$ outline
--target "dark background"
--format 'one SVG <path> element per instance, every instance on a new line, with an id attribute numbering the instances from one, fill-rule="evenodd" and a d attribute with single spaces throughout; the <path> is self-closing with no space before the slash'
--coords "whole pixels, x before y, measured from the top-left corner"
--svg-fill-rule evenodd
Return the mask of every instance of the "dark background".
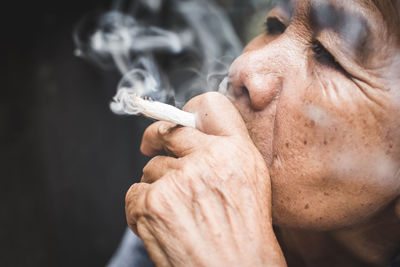
<path id="1" fill-rule="evenodd" d="M 141 118 L 115 116 L 108 108 L 120 76 L 116 73 L 106 72 L 73 55 L 74 47 L 72 36 L 74 26 L 86 14 L 95 10 L 104 10 L 110 7 L 111 0 L 58 1 L 44 1 L 6 2 L 1 5 L 1 48 L 2 52 L 0 110 L 0 204 L 0 266 L 104 266 L 118 245 L 126 226 L 124 211 L 124 196 L 129 186 L 140 178 L 142 169 L 147 159 L 140 155 L 139 148 L 142 133 L 149 121 Z M 243 31 L 243 20 L 249 20 L 243 7 L 248 2 L 241 0 L 221 0 L 225 5 L 235 1 L 240 8 L 230 9 L 231 15 L 239 31 Z"/>
<path id="2" fill-rule="evenodd" d="M 3 28 L 1 42 L 3 57 L 1 66 L 0 129 L 1 142 L 0 195 L 0 266 L 104 266 L 117 246 L 125 228 L 124 205 L 124 195 L 129 187 L 140 175 L 145 159 L 138 153 L 141 135 L 147 121 L 134 117 L 121 117 L 111 114 L 108 105 L 120 77 L 115 73 L 107 73 L 73 55 L 74 48 L 72 34 L 74 26 L 83 15 L 93 10 L 108 8 L 110 1 L 101 0 L 69 1 L 25 1 L 5 4 L 0 10 Z"/>

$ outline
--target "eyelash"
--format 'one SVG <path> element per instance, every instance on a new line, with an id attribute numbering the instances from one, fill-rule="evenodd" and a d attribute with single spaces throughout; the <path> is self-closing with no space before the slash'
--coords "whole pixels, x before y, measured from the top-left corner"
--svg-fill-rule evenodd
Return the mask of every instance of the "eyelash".
<path id="1" fill-rule="evenodd" d="M 279 20 L 280 19 L 273 17 L 269 17 L 265 22 L 265 30 L 267 34 L 282 34 L 284 33 L 286 29 L 286 25 Z"/>
<path id="2" fill-rule="evenodd" d="M 332 54 L 318 41 L 314 41 L 311 47 L 311 48 L 314 53 L 316 59 L 320 62 L 338 69 L 343 69 L 341 66 Z M 281 22 L 278 18 L 274 17 L 269 17 L 265 22 L 265 30 L 267 34 L 275 35 L 276 34 L 283 34 L 285 31 L 287 27 L 284 23 Z"/>
<path id="3" fill-rule="evenodd" d="M 316 59 L 320 62 L 324 64 L 332 66 L 336 68 L 341 69 L 341 67 L 340 65 L 332 54 L 318 41 L 314 41 L 314 42 L 311 47 L 311 48 L 314 53 Z"/>

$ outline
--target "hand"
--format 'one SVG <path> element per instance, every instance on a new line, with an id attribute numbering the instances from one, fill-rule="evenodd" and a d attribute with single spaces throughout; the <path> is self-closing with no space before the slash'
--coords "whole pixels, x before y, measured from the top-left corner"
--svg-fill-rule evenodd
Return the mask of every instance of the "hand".
<path id="1" fill-rule="evenodd" d="M 271 217 L 271 193 L 269 173 L 264 160 L 250 138 L 242 118 L 230 102 L 220 94 L 210 93 L 194 98 L 183 109 L 197 114 L 197 121 L 199 130 L 180 126 L 165 122 L 156 122 L 147 129 L 143 138 L 141 149 L 145 155 L 155 156 L 144 168 L 141 182 L 132 186 L 126 195 L 126 211 L 127 221 L 132 230 L 142 239 L 154 263 L 159 266 L 284 266 L 285 262 L 273 231 Z M 172 156 L 156 156 L 165 151 Z"/>

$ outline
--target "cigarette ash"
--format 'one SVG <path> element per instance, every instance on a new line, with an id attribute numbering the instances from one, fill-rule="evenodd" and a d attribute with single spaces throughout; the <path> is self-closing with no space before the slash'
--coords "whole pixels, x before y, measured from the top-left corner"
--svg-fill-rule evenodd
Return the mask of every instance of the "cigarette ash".
<path id="1" fill-rule="evenodd" d="M 149 73 L 139 69 L 134 69 L 126 75 L 122 79 L 118 87 L 117 93 L 113 99 L 113 102 L 111 102 L 110 107 L 114 113 L 122 115 L 126 114 L 131 115 L 137 115 L 143 112 L 143 107 L 137 105 L 138 99 L 143 97 L 143 101 L 153 101 L 152 98 L 147 96 L 151 92 L 157 93 L 158 92 L 163 92 L 162 90 L 158 90 L 159 85 L 155 79 Z"/>
<path id="2" fill-rule="evenodd" d="M 116 114 L 127 115 L 136 115 L 140 114 L 156 120 L 160 120 L 172 122 L 181 125 L 196 128 L 196 120 L 195 115 L 181 110 L 171 105 L 165 104 L 159 101 L 155 101 L 151 98 L 145 95 L 149 95 L 147 91 L 152 91 L 154 96 L 157 96 L 158 99 L 166 97 L 159 95 L 165 93 L 165 90 L 158 90 L 158 83 L 149 73 L 142 70 L 135 69 L 128 73 L 121 81 L 116 95 L 110 105 L 111 110 Z"/>
<path id="3" fill-rule="evenodd" d="M 167 121 L 178 124 L 184 126 L 196 128 L 196 118 L 195 114 L 189 113 L 181 110 L 173 106 L 149 99 L 139 97 L 135 94 L 134 94 L 130 88 L 121 88 L 117 93 L 117 94 L 114 98 L 114 102 L 111 103 L 111 109 L 117 114 L 127 114 L 134 115 L 141 114 L 148 117 L 156 120 L 160 120 Z"/>

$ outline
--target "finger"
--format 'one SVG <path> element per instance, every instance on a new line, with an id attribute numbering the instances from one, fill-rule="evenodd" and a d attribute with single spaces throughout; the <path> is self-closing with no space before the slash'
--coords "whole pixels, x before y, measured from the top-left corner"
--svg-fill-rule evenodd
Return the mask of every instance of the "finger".
<path id="1" fill-rule="evenodd" d="M 144 133 L 141 146 L 141 150 L 144 155 L 153 156 L 160 154 L 163 150 L 178 157 L 183 157 L 189 154 L 199 146 L 204 145 L 207 136 L 203 133 L 196 129 L 188 127 L 182 127 L 168 122 L 160 121 L 149 126 Z"/>
<path id="2" fill-rule="evenodd" d="M 196 125 L 199 130 L 209 135 L 226 136 L 240 135 L 248 137 L 248 131 L 244 122 L 240 114 L 233 104 L 226 97 L 219 93 L 215 92 L 211 92 L 196 97 L 190 100 L 183 108 L 186 111 L 191 112 L 196 114 Z"/>
<path id="3" fill-rule="evenodd" d="M 139 224 L 138 225 L 138 233 L 152 261 L 156 266 L 163 267 L 163 266 L 168 267 L 173 266 L 169 260 L 169 258 L 160 243 L 157 239 L 154 234 L 150 229 L 152 229 L 152 228 L 149 224 L 149 222 L 144 222 Z"/>
<path id="4" fill-rule="evenodd" d="M 152 183 L 156 181 L 162 177 L 168 172 L 172 170 L 177 170 L 179 167 L 179 163 L 180 165 L 179 159 L 173 158 L 174 157 L 161 156 L 157 156 L 153 158 L 146 164 L 146 165 L 143 170 L 143 175 L 141 181 L 143 183 Z"/>
<path id="5" fill-rule="evenodd" d="M 153 232 L 151 226 L 149 222 L 144 215 L 145 207 L 145 202 L 146 196 L 150 189 L 150 185 L 145 183 L 138 183 L 131 186 L 126 195 L 125 206 L 126 216 L 128 225 L 135 234 L 141 238 L 153 262 L 157 264 L 157 266 L 172 266 L 169 261 L 168 257 L 160 245 Z"/>
<path id="6" fill-rule="evenodd" d="M 143 183 L 136 183 L 131 186 L 128 191 L 125 197 L 125 210 L 127 223 L 128 225 L 136 235 L 138 235 L 137 226 L 137 221 L 140 217 L 144 215 L 145 203 L 145 198 L 150 186 L 149 184 Z"/>

